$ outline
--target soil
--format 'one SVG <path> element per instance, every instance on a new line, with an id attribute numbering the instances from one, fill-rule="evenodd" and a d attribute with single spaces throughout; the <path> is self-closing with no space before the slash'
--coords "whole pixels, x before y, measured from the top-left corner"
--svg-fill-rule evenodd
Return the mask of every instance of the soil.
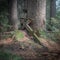
<path id="1" fill-rule="evenodd" d="M 57 43 L 55 43 L 50 41 L 50 42 L 46 41 L 46 39 L 41 38 L 41 42 L 43 45 L 40 45 L 37 43 L 34 42 L 31 38 L 32 38 L 32 36 L 28 36 L 28 34 L 26 33 L 26 31 L 22 31 L 24 33 L 24 38 L 20 39 L 19 41 L 15 41 L 15 40 L 13 40 L 12 38 L 7 38 L 8 39 L 0 40 L 0 49 L 2 49 L 3 51 L 12 53 L 12 54 L 16 54 L 16 55 L 22 56 L 25 60 L 60 60 L 60 48 Z M 55 48 L 55 46 L 59 48 Z M 50 43 L 52 43 L 51 45 Z M 45 45 L 43 46 L 43 45 Z M 54 44 L 55 44 L 55 45 Z"/>

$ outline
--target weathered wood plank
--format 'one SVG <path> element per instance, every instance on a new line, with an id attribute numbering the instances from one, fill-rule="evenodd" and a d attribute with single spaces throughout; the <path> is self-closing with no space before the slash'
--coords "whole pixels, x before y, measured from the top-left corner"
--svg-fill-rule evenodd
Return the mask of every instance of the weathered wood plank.
<path id="1" fill-rule="evenodd" d="M 40 42 L 39 38 L 32 28 L 27 24 L 26 24 L 25 28 L 26 26 L 26 28 L 31 34 L 35 39 L 36 42 L 40 44 Z"/>

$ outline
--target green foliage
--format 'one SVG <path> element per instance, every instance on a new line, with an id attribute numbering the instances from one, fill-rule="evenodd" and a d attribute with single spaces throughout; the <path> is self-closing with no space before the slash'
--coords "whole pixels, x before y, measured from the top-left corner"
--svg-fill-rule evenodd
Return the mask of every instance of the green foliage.
<path id="1" fill-rule="evenodd" d="M 23 60 L 23 58 L 19 56 L 15 55 L 10 54 L 12 53 L 8 53 L 1 51 L 0 52 L 0 60 Z"/>
<path id="2" fill-rule="evenodd" d="M 1 27 L 2 27 L 0 31 L 6 31 L 9 26 L 8 21 L 8 13 L 4 12 L 1 12 L 0 17 L 0 23 Z"/>
<path id="3" fill-rule="evenodd" d="M 59 32 L 60 28 L 60 20 L 57 18 L 51 18 L 51 20 L 48 20 L 47 24 L 45 25 L 47 25 L 47 29 L 50 29 L 52 31 Z"/>
<path id="4" fill-rule="evenodd" d="M 51 39 L 57 42 L 58 41 L 60 40 L 60 18 L 58 13 L 57 16 L 55 18 L 51 18 L 50 22 L 51 20 L 51 25 L 47 23 L 47 28 L 50 28 L 51 30 L 51 31 L 46 33 L 46 37 Z"/>
<path id="5" fill-rule="evenodd" d="M 57 11 L 56 16 L 57 19 L 60 20 L 60 11 Z"/>
<path id="6" fill-rule="evenodd" d="M 44 30 L 40 30 L 39 33 L 40 33 L 40 37 L 42 37 L 46 38 L 46 32 Z"/>
<path id="7" fill-rule="evenodd" d="M 60 39 L 60 32 L 49 32 L 51 33 L 46 33 L 46 37 L 54 41 L 58 42 Z"/>
<path id="8" fill-rule="evenodd" d="M 60 20 L 56 19 L 57 18 L 52 18 L 51 22 L 52 24 L 52 31 L 57 31 L 57 33 L 60 29 Z"/>

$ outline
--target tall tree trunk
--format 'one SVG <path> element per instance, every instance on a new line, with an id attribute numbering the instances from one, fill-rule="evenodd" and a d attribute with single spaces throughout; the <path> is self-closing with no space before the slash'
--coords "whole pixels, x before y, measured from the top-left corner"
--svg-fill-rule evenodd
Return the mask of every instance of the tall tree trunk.
<path id="1" fill-rule="evenodd" d="M 20 22 L 19 22 L 17 14 L 17 0 L 10 0 L 9 3 L 10 10 L 9 8 L 10 15 L 10 19 L 14 28 L 14 29 L 18 29 L 19 27 Z"/>
<path id="2" fill-rule="evenodd" d="M 41 29 L 45 29 L 46 25 L 45 27 L 46 15 L 46 0 L 28 0 L 28 18 L 32 18 L 33 20 L 33 28 L 38 30 Z"/>
<path id="3" fill-rule="evenodd" d="M 52 27 L 50 28 L 51 27 L 48 27 L 48 31 L 52 31 L 52 29 L 50 29 L 52 28 L 53 24 L 51 23 L 52 19 L 51 18 L 54 18 L 56 15 L 56 0 L 50 0 L 50 17 L 49 21 L 48 22 L 49 26 L 50 26 Z"/>
<path id="4" fill-rule="evenodd" d="M 37 13 L 36 11 L 37 15 L 36 17 L 37 23 L 37 28 L 40 29 L 41 29 L 45 30 L 46 26 L 45 27 L 46 17 L 46 0 L 37 0 Z M 40 27 L 41 28 L 39 28 L 39 27 Z"/>
<path id="5" fill-rule="evenodd" d="M 54 18 L 56 15 L 56 0 L 50 0 L 50 18 Z"/>
<path id="6" fill-rule="evenodd" d="M 36 12 L 37 6 L 37 2 L 36 1 L 38 0 L 27 0 L 27 11 L 28 9 L 27 17 L 31 19 L 32 19 L 32 23 L 31 27 L 36 30 L 37 26 L 36 28 L 37 25 L 36 20 Z"/>

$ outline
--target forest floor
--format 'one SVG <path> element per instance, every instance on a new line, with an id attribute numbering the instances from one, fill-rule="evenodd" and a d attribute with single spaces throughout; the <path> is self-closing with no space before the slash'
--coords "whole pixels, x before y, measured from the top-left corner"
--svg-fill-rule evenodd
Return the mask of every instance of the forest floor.
<path id="1" fill-rule="evenodd" d="M 0 40 L 0 49 L 3 51 L 7 52 L 21 56 L 26 60 L 60 60 L 60 47 L 58 43 L 57 45 L 57 43 L 50 40 L 47 40 L 43 38 L 40 38 L 40 43 L 41 41 L 42 45 L 39 45 L 37 42 L 36 44 L 32 38 L 32 36 L 29 37 L 27 33 L 24 31 L 20 31 L 24 34 L 24 38 L 22 38 L 18 41 L 13 40 L 12 38 L 8 38 L 3 40 Z"/>

